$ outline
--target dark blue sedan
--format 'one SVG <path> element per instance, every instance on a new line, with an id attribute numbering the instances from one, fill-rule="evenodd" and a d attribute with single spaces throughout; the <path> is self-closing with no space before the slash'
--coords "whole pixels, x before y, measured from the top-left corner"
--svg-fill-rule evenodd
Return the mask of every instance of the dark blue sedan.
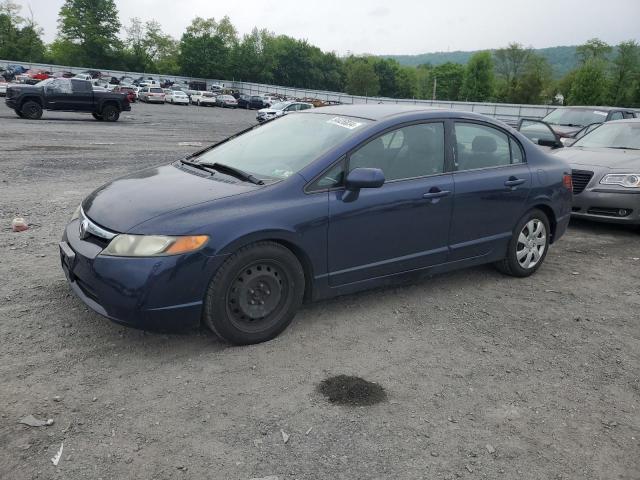
<path id="1" fill-rule="evenodd" d="M 391 105 L 327 107 L 289 115 L 248 130 L 169 165 L 148 169 L 119 179 L 99 188 L 83 201 L 66 228 L 60 247 L 62 264 L 72 289 L 91 309 L 118 322 L 143 328 L 206 325 L 225 340 L 239 345 L 267 341 L 285 329 L 304 300 L 311 301 L 468 266 L 493 263 L 503 272 L 520 278 L 530 275 L 542 265 L 551 244 L 560 238 L 568 226 L 572 193 L 570 170 L 567 164 L 547 155 L 525 137 L 501 123 L 477 114 Z"/>

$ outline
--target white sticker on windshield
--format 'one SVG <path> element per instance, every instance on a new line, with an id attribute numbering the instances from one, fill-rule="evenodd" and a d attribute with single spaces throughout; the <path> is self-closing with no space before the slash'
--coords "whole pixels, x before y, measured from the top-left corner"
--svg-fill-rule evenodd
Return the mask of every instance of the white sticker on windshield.
<path id="1" fill-rule="evenodd" d="M 347 118 L 341 117 L 335 117 L 327 121 L 327 123 L 336 125 L 345 128 L 352 130 L 362 125 L 361 121 L 360 123 Z"/>
<path id="2" fill-rule="evenodd" d="M 592 113 L 603 116 L 607 116 L 607 112 L 597 111 L 595 111 Z"/>

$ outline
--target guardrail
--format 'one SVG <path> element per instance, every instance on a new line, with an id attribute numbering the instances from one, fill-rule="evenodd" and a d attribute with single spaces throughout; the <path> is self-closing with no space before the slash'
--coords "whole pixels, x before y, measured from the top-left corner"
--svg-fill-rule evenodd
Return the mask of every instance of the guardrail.
<path id="1" fill-rule="evenodd" d="M 542 118 L 556 107 L 545 105 L 532 105 L 468 102 L 423 100 L 419 99 L 399 99 L 380 97 L 355 96 L 339 92 L 305 89 L 230 80 L 221 80 L 169 75 L 164 75 L 114 70 L 91 69 L 100 71 L 105 74 L 119 78 L 125 76 L 136 78 L 140 77 L 157 79 L 166 78 L 180 82 L 201 81 L 206 82 L 208 87 L 212 85 L 220 85 L 237 89 L 242 93 L 252 95 L 273 94 L 296 98 L 315 98 L 327 101 L 335 101 L 348 104 L 372 104 L 383 103 L 424 105 L 433 107 L 475 112 L 493 117 L 511 124 L 517 123 L 520 118 Z M 58 71 L 68 71 L 75 74 L 90 70 L 89 68 L 4 60 L 0 60 L 0 67 L 13 64 L 35 69 L 42 69 L 54 73 Z"/>

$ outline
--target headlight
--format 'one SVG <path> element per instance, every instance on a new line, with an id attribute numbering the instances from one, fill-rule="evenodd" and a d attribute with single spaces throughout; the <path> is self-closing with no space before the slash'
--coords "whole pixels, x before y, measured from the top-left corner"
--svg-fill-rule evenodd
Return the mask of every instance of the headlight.
<path id="1" fill-rule="evenodd" d="M 630 173 L 626 173 L 624 174 L 608 174 L 603 177 L 600 183 L 606 185 L 617 185 L 628 188 L 636 188 L 640 187 L 640 174 Z"/>
<path id="2" fill-rule="evenodd" d="M 205 245 L 209 238 L 207 235 L 191 236 L 167 236 L 145 235 L 135 235 L 121 234 L 116 236 L 102 252 L 101 255 L 133 257 L 145 257 L 174 255 L 196 251 Z"/>
<path id="3" fill-rule="evenodd" d="M 74 212 L 71 217 L 70 222 L 79 218 L 81 211 L 81 205 L 79 205 Z"/>

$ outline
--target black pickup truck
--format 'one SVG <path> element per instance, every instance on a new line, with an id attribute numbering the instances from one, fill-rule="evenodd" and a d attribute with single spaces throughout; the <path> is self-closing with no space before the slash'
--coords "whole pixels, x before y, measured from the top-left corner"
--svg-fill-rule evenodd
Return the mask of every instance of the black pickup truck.
<path id="1" fill-rule="evenodd" d="M 114 122 L 118 120 L 121 112 L 131 110 L 127 96 L 122 93 L 114 93 L 106 91 L 94 91 L 90 81 L 73 78 L 53 78 L 42 81 L 35 85 L 15 84 L 10 84 L 7 89 L 5 102 L 9 108 L 13 109 L 19 117 L 34 120 L 41 118 L 43 110 L 72 111 L 91 113 L 96 120 Z"/>

